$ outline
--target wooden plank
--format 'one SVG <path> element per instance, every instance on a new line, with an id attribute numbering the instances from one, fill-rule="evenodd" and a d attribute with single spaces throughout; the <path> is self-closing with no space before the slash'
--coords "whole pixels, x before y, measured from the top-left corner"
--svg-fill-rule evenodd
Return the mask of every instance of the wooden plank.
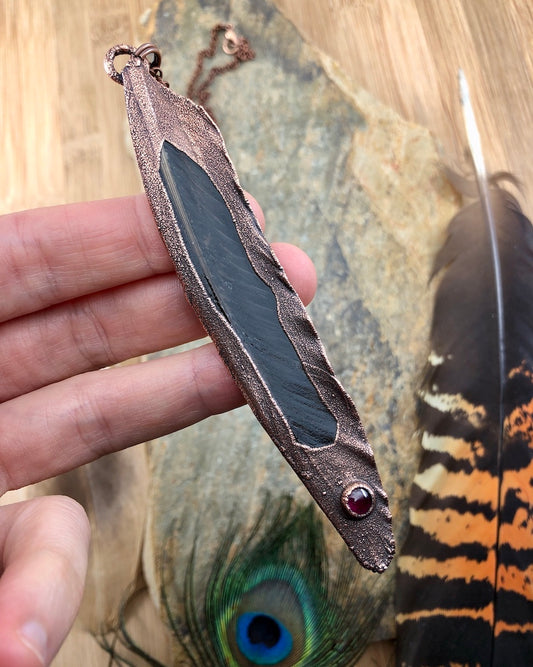
<path id="1" fill-rule="evenodd" d="M 522 202 L 527 213 L 533 217 L 533 167 L 529 159 L 533 149 L 533 5 L 523 0 L 446 0 L 314 0 L 275 0 L 309 41 L 336 59 L 351 78 L 410 121 L 428 126 L 450 159 L 464 165 L 465 140 L 456 89 L 456 71 L 462 65 L 470 82 L 490 170 L 511 169 L 524 184 Z M 0 165 L 0 212 L 85 199 L 93 199 L 139 192 L 141 188 L 136 166 L 127 145 L 124 115 L 115 111 L 123 107 L 121 87 L 112 85 L 102 71 L 102 56 L 109 46 L 119 42 L 141 43 L 150 29 L 138 21 L 152 6 L 152 0 L 90 0 L 0 0 L 0 140 L 4 151 Z M 72 636 L 55 665 L 75 664 L 83 656 L 83 665 L 106 665 L 106 659 L 89 639 Z"/>
<path id="2" fill-rule="evenodd" d="M 108 47 L 119 42 L 141 42 L 149 29 L 138 20 L 153 6 L 153 0 L 122 0 L 116 3 L 51 0 L 34 3 L 29 0 L 1 0 L 0 43 L 3 65 L 0 71 L 0 140 L 4 150 L 0 170 L 0 213 L 31 207 L 136 193 L 141 189 L 137 168 L 128 145 L 124 115 L 116 112 L 123 104 L 121 86 L 112 86 L 102 69 L 103 57 Z"/>
<path id="3" fill-rule="evenodd" d="M 60 123 L 58 117 L 59 81 L 56 63 L 56 40 L 52 4 L 51 0 L 44 0 L 34 6 L 33 11 L 20 11 L 21 5 L 14 0 L 5 0 L 2 4 L 2 20 L 0 24 L 0 53 L 4 65 L 0 70 L 0 130 L 3 153 L 0 165 L 0 206 L 2 212 L 30 206 L 38 206 L 58 198 L 64 189 Z"/>
<path id="4" fill-rule="evenodd" d="M 519 0 L 500 2 L 496 0 L 448 0 L 442 3 L 431 0 L 333 0 L 311 3 L 300 0 L 275 0 L 277 4 L 309 40 L 337 60 L 350 77 L 407 119 L 429 127 L 442 147 L 444 157 L 465 166 L 464 153 L 466 144 L 457 92 L 457 69 L 462 66 L 469 80 L 489 170 L 511 170 L 523 183 L 521 202 L 527 214 L 533 217 L 533 166 L 528 158 L 533 150 L 533 4 Z"/>

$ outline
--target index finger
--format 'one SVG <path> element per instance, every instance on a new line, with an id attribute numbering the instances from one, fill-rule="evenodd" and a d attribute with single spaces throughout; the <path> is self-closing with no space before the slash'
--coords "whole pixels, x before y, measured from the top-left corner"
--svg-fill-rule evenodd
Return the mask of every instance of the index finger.
<path id="1" fill-rule="evenodd" d="M 132 282 L 155 275 L 171 271 L 173 266 L 159 233 L 145 195 L 39 209 L 3 216 L 0 220 L 0 288 L 2 295 L 0 302 L 0 322 L 24 315 L 78 297 Z M 257 203 L 250 197 L 251 204 L 261 223 L 263 219 Z"/>
<path id="2" fill-rule="evenodd" d="M 145 196 L 138 196 L 32 210 L 4 216 L 0 221 L 0 284 L 3 296 L 0 305 L 0 322 L 80 296 L 171 270 L 171 263 L 158 232 Z"/>

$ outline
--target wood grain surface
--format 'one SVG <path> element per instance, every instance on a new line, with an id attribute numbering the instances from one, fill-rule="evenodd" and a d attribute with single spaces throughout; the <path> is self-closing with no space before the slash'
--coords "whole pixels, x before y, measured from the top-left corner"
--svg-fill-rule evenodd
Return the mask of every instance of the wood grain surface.
<path id="1" fill-rule="evenodd" d="M 533 167 L 528 158 L 533 150 L 533 4 L 525 0 L 446 0 L 277 0 L 278 7 L 293 21 L 306 38 L 337 60 L 349 76 L 407 119 L 430 128 L 447 158 L 464 165 L 465 141 L 457 95 L 457 68 L 463 67 L 469 79 L 489 169 L 513 171 L 523 184 L 523 203 L 527 214 L 533 215 Z M 4 155 L 0 165 L 0 212 L 43 205 L 127 194 L 141 189 L 136 168 L 126 150 L 123 117 L 115 112 L 122 92 L 111 87 L 101 68 L 102 55 L 110 44 L 127 41 L 138 42 L 149 34 L 151 0 L 118 0 L 112 4 L 101 0 L 40 0 L 1 0 L 0 45 L 3 66 L 0 70 L 1 137 Z"/>
<path id="2" fill-rule="evenodd" d="M 466 142 L 457 90 L 457 71 L 462 68 L 468 78 L 485 154 L 488 170 L 493 171 L 512 171 L 523 184 L 521 201 L 527 214 L 533 215 L 533 167 L 529 160 L 533 147 L 533 4 L 525 0 L 445 0 L 332 0 L 308 3 L 303 0 L 277 0 L 277 4 L 309 40 L 337 60 L 350 77 L 405 118 L 429 128 L 442 148 L 444 158 L 464 167 Z"/>
<path id="3" fill-rule="evenodd" d="M 469 80 L 489 170 L 511 170 L 522 183 L 521 202 L 526 214 L 533 217 L 533 167 L 529 159 L 533 151 L 533 3 L 523 0 L 276 0 L 279 7 L 309 41 L 336 59 L 351 78 L 410 121 L 429 127 L 448 161 L 465 166 L 465 140 L 457 92 L 457 69 L 462 66 Z M 137 169 L 128 147 L 124 119 L 121 87 L 111 85 L 102 68 L 103 53 L 116 42 L 140 43 L 150 34 L 154 3 L 150 0 L 43 0 L 0 0 L 0 136 L 3 155 L 0 164 L 0 213 L 47 205 L 135 193 L 141 190 Z M 55 665 L 81 664 L 91 667 L 107 664 L 105 656 L 85 638 L 72 637 Z"/>
<path id="4" fill-rule="evenodd" d="M 149 30 L 149 17 L 146 13 L 154 3 L 149 0 L 121 0 L 111 3 L 101 0 L 86 2 L 79 0 L 1 0 L 0 49 L 4 66 L 0 70 L 1 141 L 3 156 L 0 166 L 0 211 L 5 212 L 46 205 L 124 195 L 140 191 L 141 187 L 136 168 L 126 148 L 124 116 L 116 111 L 123 106 L 123 93 L 119 86 L 111 86 L 103 70 L 103 57 L 109 46 L 118 43 L 140 42 Z"/>

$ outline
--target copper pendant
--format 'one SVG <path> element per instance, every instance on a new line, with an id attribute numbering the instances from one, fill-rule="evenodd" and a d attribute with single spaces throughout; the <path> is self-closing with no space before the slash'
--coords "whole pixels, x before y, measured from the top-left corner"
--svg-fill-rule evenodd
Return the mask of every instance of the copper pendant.
<path id="1" fill-rule="evenodd" d="M 335 376 L 317 334 L 304 307 L 262 233 L 240 185 L 219 130 L 207 112 L 187 98 L 174 94 L 161 82 L 160 53 L 152 44 L 135 48 L 124 45 L 111 48 L 106 57 L 106 72 L 123 85 L 131 134 L 146 192 L 160 231 L 189 300 L 259 421 L 363 566 L 375 571 L 385 571 L 394 553 L 390 511 L 372 453 L 355 406 Z M 121 74 L 114 69 L 114 58 L 121 53 L 131 55 Z"/>

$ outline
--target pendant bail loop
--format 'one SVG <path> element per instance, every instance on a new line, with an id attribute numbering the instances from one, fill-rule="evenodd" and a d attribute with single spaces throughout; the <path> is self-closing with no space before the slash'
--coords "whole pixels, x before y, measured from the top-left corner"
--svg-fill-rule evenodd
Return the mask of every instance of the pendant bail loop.
<path id="1" fill-rule="evenodd" d="M 104 67 L 107 74 L 116 82 L 122 85 L 123 83 L 122 73 L 115 68 L 114 61 L 117 56 L 124 55 L 130 55 L 131 59 L 136 58 L 144 60 L 148 63 L 150 74 L 159 82 L 167 88 L 169 83 L 163 80 L 162 70 L 160 68 L 162 59 L 161 52 L 157 46 L 151 43 L 144 43 L 136 48 L 130 45 L 123 44 L 112 47 L 107 53 L 104 60 Z"/>

